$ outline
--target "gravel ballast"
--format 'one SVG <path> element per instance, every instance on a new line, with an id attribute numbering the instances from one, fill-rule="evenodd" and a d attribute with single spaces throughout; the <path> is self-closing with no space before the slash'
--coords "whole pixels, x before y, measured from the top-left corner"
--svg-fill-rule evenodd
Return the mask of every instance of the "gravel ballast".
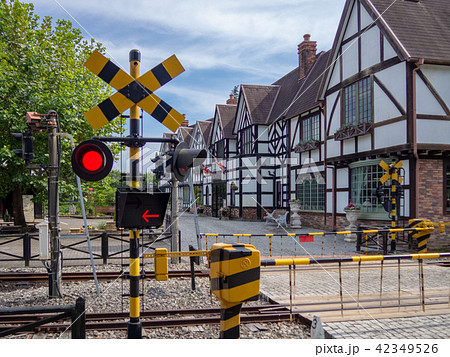
<path id="1" fill-rule="evenodd" d="M 68 281 L 64 280 L 62 290 L 63 298 L 48 299 L 48 283 L 10 282 L 0 282 L 0 308 L 34 306 L 74 304 L 78 297 L 86 298 L 86 312 L 128 312 L 129 297 L 121 295 L 129 293 L 129 280 L 99 280 L 100 296 L 97 296 L 94 280 L 87 281 Z M 209 279 L 196 277 L 196 291 L 191 290 L 191 278 L 170 278 L 166 281 L 157 281 L 153 279 L 145 279 L 140 285 L 141 295 L 141 311 L 154 310 L 189 309 L 220 307 L 220 303 L 214 295 L 210 295 Z M 294 321 L 267 323 L 241 324 L 240 335 L 242 339 L 301 339 L 310 338 L 309 328 Z M 208 325 L 204 325 L 149 329 L 143 328 L 143 338 L 150 339 L 215 339 L 219 337 L 219 325 Z M 112 331 L 86 331 L 88 339 L 127 339 L 127 330 L 114 330 Z M 70 338 L 70 330 L 63 334 L 49 334 L 39 333 L 34 335 L 26 333 L 6 338 Z M 32 272 L 41 273 L 46 271 L 42 268 L 0 268 L 0 273 L 10 272 Z M 72 266 L 63 268 L 64 272 L 81 272 L 91 271 L 90 266 Z M 96 266 L 97 272 L 108 271 L 120 271 L 120 265 L 112 265 Z M 184 270 L 189 269 L 189 264 L 170 264 L 169 270 Z M 249 302 L 248 305 L 261 305 L 265 302 Z M 171 315 L 170 319 L 184 318 L 180 315 Z M 207 266 L 196 267 L 196 269 L 207 269 Z"/>

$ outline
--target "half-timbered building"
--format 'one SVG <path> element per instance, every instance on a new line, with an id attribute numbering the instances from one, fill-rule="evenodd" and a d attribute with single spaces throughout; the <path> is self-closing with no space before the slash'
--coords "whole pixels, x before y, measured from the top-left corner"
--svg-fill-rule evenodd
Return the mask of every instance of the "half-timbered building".
<path id="1" fill-rule="evenodd" d="M 215 115 L 212 126 L 210 148 L 210 163 L 209 168 L 210 172 L 204 188 L 204 194 L 207 201 L 207 212 L 214 217 L 218 217 L 218 212 L 221 207 L 226 206 L 230 207 L 232 216 L 238 218 L 238 203 L 236 200 L 236 189 L 235 191 L 237 177 L 236 164 L 236 136 L 232 132 L 236 111 L 236 105 L 237 101 L 232 94 L 225 104 L 220 104 L 216 105 Z"/>
<path id="2" fill-rule="evenodd" d="M 325 143 L 326 197 L 327 227 L 335 228 L 344 226 L 344 207 L 351 202 L 361 207 L 360 219 L 363 223 L 380 225 L 389 220 L 389 216 L 372 190 L 378 186 L 384 171 L 379 165 L 382 159 L 388 163 L 402 161 L 403 165 L 402 171 L 404 196 L 400 203 L 397 214 L 405 218 L 422 218 L 434 221 L 450 219 L 449 155 L 450 149 L 450 48 L 449 5 L 447 0 L 348 0 L 345 5 L 333 46 L 319 96 L 326 108 L 326 119 L 323 126 Z M 435 236 L 434 242 L 439 244 L 439 237 Z"/>

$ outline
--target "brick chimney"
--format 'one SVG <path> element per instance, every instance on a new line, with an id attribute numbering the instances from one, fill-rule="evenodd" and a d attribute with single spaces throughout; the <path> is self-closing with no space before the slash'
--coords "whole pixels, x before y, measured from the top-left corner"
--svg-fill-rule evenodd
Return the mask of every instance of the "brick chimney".
<path id="1" fill-rule="evenodd" d="M 188 119 L 186 119 L 181 123 L 180 127 L 187 127 L 189 126 L 189 122 Z M 184 117 L 187 117 L 185 116 L 187 115 L 183 114 Z"/>
<path id="2" fill-rule="evenodd" d="M 298 45 L 299 65 L 299 78 L 302 78 L 307 75 L 308 72 L 314 63 L 316 58 L 317 45 L 317 41 L 310 41 L 311 34 L 305 34 L 303 37 L 304 41 Z"/>
<path id="3" fill-rule="evenodd" d="M 226 102 L 227 105 L 237 105 L 237 98 L 235 98 L 234 94 L 230 94 L 230 96 L 228 100 Z"/>

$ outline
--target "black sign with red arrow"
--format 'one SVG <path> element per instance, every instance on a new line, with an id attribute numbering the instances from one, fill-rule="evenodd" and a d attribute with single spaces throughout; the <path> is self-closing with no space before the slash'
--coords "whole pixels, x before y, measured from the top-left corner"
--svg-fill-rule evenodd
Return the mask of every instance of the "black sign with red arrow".
<path id="1" fill-rule="evenodd" d="M 133 191 L 126 189 L 118 189 L 116 192 L 116 226 L 119 228 L 155 228 L 160 226 L 163 224 L 165 213 L 169 198 L 170 193 L 156 192 L 147 192 Z"/>

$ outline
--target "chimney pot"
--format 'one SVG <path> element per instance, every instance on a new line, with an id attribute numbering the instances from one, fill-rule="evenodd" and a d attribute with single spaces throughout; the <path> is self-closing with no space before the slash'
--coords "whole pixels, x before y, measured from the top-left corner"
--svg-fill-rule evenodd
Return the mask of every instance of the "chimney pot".
<path id="1" fill-rule="evenodd" d="M 304 41 L 298 45 L 299 65 L 299 78 L 302 78 L 307 75 L 308 72 L 313 65 L 316 59 L 317 43 L 316 41 L 310 41 L 311 35 L 309 34 L 303 34 Z"/>
<path id="2" fill-rule="evenodd" d="M 229 98 L 226 102 L 227 105 L 235 105 L 237 104 L 237 100 L 234 95 L 235 94 L 231 94 L 230 93 Z"/>

